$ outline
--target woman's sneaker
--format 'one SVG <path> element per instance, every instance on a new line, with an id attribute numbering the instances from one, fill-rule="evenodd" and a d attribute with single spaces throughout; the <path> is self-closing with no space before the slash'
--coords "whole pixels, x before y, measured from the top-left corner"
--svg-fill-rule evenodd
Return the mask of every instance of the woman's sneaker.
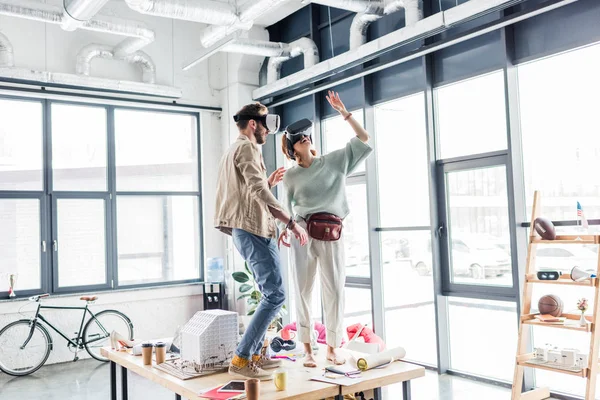
<path id="1" fill-rule="evenodd" d="M 259 367 L 253 362 L 248 362 L 247 366 L 241 367 L 231 364 L 228 371 L 230 375 L 239 376 L 250 379 L 251 378 L 262 380 L 272 380 L 273 376 L 271 372 L 267 372 Z"/>

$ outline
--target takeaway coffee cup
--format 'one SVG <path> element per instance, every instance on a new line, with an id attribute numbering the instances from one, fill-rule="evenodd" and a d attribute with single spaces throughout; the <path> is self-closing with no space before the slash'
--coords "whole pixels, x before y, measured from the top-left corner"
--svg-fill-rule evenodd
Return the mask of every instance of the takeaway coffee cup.
<path id="1" fill-rule="evenodd" d="M 152 363 L 152 357 L 153 347 L 152 343 L 142 343 L 142 351 L 143 365 L 151 365 Z"/>
<path id="2" fill-rule="evenodd" d="M 165 362 L 166 354 L 166 343 L 162 342 L 158 342 L 153 346 L 155 347 L 156 361 L 157 364 L 161 364 Z"/>

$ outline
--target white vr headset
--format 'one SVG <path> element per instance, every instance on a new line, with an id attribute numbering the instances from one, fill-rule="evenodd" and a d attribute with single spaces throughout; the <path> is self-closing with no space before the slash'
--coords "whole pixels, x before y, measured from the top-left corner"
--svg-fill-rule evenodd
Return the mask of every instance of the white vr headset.
<path id="1" fill-rule="evenodd" d="M 269 134 L 274 134 L 278 132 L 280 128 L 280 116 L 276 114 L 254 115 L 240 114 L 242 115 L 234 115 L 233 119 L 236 122 L 246 120 L 254 120 L 258 122 L 261 122 L 264 127 L 269 130 Z"/>

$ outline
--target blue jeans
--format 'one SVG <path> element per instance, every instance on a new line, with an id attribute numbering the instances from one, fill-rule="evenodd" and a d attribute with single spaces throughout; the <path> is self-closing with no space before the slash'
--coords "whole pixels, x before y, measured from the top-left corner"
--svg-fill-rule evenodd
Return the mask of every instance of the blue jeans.
<path id="1" fill-rule="evenodd" d="M 259 289 L 262 294 L 262 298 L 246 330 L 236 351 L 236 355 L 242 358 L 250 359 L 252 355 L 256 355 L 260 353 L 268 327 L 278 313 L 285 301 L 285 294 L 281 272 L 279 251 L 275 239 L 261 237 L 240 229 L 233 229 L 232 235 L 234 244 L 241 255 L 246 261 L 253 274 Z"/>

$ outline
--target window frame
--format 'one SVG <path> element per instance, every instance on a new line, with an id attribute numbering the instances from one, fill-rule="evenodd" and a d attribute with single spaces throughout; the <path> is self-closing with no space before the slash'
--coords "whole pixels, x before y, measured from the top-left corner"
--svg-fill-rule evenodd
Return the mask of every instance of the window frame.
<path id="1" fill-rule="evenodd" d="M 513 221 L 514 209 L 511 201 L 509 157 L 504 150 L 499 152 L 485 153 L 480 155 L 437 161 L 437 183 L 439 196 L 438 211 L 440 223 L 439 232 L 441 232 L 440 243 L 440 252 L 442 287 L 442 295 L 450 297 L 474 297 L 485 300 L 514 301 L 518 294 L 518 285 L 514 284 L 514 277 L 518 272 L 513 257 L 511 257 L 511 271 L 512 275 L 511 286 L 477 285 L 457 283 L 452 282 L 451 254 L 449 242 L 451 238 L 449 232 L 448 196 L 446 182 L 446 174 L 450 172 L 457 172 L 490 167 L 505 167 L 505 171 L 507 190 L 507 201 L 509 228 L 511 237 L 515 228 Z"/>
<path id="2" fill-rule="evenodd" d="M 49 97 L 25 96 L 17 94 L 0 94 L 0 100 L 23 101 L 42 104 L 42 137 L 43 149 L 42 154 L 43 180 L 42 191 L 22 190 L 0 191 L 0 199 L 38 199 L 40 203 L 40 243 L 38 249 L 40 253 L 40 289 L 18 290 L 18 281 L 15 290 L 18 299 L 43 293 L 56 294 L 74 294 L 88 291 L 105 292 L 136 288 L 147 288 L 204 282 L 204 223 L 202 185 L 202 157 L 201 112 L 176 108 L 157 102 L 156 109 L 136 100 L 109 101 L 96 100 L 82 96 L 81 101 Z M 154 283 L 146 283 L 130 285 L 119 285 L 118 280 L 117 214 L 116 203 L 118 195 L 196 196 L 198 200 L 198 237 L 196 238 L 198 247 L 198 278 Z M 115 110 L 121 109 L 171 114 L 188 115 L 195 119 L 196 138 L 198 190 L 191 192 L 116 192 L 115 140 Z M 52 156 L 52 104 L 106 108 L 107 170 L 107 191 L 53 191 Z M 102 199 L 105 203 L 106 278 L 106 282 L 101 284 L 58 287 L 59 266 L 57 262 L 57 253 L 53 252 L 52 241 L 57 238 L 57 209 L 56 204 L 58 199 Z M 0 291 L 0 297 L 7 297 L 9 292 L 3 287 Z M 42 249 L 44 241 L 46 245 L 46 253 Z"/>

